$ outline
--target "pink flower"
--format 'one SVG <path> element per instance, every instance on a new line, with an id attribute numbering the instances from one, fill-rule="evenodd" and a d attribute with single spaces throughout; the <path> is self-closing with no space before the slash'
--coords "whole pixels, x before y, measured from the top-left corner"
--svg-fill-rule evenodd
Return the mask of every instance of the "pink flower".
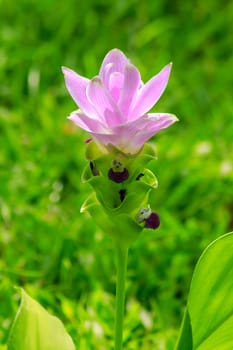
<path id="1" fill-rule="evenodd" d="M 125 153 L 136 154 L 144 144 L 148 140 L 161 129 L 166 128 L 178 120 L 175 115 L 164 113 L 147 113 L 155 104 L 159 99 L 166 87 L 169 78 L 171 67 L 171 63 L 166 66 L 156 75 L 145 84 L 141 80 L 140 74 L 136 67 L 132 65 L 126 56 L 119 49 L 112 49 L 105 57 L 100 69 L 99 75 L 90 80 L 79 75 L 70 69 L 63 67 L 62 70 L 64 74 L 66 86 L 70 94 L 80 109 L 72 113 L 68 118 L 81 128 L 90 133 L 95 141 L 104 145 L 112 144 Z"/>

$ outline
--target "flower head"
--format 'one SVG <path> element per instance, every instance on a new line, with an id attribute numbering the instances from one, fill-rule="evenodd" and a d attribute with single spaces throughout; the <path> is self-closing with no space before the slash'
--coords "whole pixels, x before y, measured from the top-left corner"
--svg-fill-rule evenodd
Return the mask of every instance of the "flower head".
<path id="1" fill-rule="evenodd" d="M 87 131 L 97 143 L 107 146 L 111 144 L 120 150 L 125 153 L 134 154 L 138 152 L 144 144 L 149 139 L 160 130 L 169 126 L 178 120 L 175 115 L 164 113 L 147 113 L 155 104 L 159 99 L 166 87 L 169 78 L 171 67 L 171 63 L 164 67 L 158 74 L 153 77 L 145 84 L 142 81 L 139 72 L 135 66 L 131 64 L 127 57 L 119 49 L 112 49 L 105 57 L 100 68 L 99 75 L 90 80 L 65 67 L 62 68 L 65 78 L 66 86 L 70 94 L 80 109 L 72 113 L 68 118 L 81 128 Z"/>

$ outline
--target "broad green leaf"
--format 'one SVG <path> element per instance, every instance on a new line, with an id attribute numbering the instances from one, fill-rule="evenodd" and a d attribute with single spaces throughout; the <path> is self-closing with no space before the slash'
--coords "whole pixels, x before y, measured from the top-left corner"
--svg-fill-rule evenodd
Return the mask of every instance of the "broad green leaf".
<path id="1" fill-rule="evenodd" d="M 191 321 L 193 337 L 193 349 L 198 350 L 233 350 L 233 233 L 229 233 L 219 238 L 209 245 L 200 258 L 195 270 L 191 284 L 190 292 L 188 300 L 188 308 Z"/>
<path id="2" fill-rule="evenodd" d="M 187 312 L 184 317 L 182 330 L 175 350 L 233 350 L 233 232 L 222 236 L 210 244 L 206 249 L 200 258 L 195 269 L 192 280 L 188 300 Z"/>
<path id="3" fill-rule="evenodd" d="M 187 309 L 186 309 L 182 323 L 179 337 L 176 345 L 175 350 L 191 350 L 193 349 L 192 344 L 192 332 L 190 320 L 190 317 Z"/>
<path id="4" fill-rule="evenodd" d="M 75 350 L 74 344 L 71 338 L 65 329 L 61 321 L 57 318 L 49 314 L 38 302 L 33 299 L 21 288 L 21 303 L 19 309 L 12 327 L 8 341 L 8 350 Z"/>

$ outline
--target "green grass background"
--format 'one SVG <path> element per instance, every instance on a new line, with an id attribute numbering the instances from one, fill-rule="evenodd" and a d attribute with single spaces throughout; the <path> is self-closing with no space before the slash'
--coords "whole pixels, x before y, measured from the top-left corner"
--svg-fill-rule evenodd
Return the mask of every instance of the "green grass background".
<path id="1" fill-rule="evenodd" d="M 80 184 L 80 176 L 85 163 L 84 155 L 86 134 L 65 119 L 76 107 L 65 89 L 60 67 L 65 65 L 90 78 L 97 74 L 104 55 L 114 47 L 121 49 L 141 71 L 144 82 L 173 60 L 173 70 L 167 90 L 153 110 L 175 113 L 181 121 L 152 138 L 158 149 L 158 160 L 150 166 L 159 178 L 159 187 L 152 196 L 152 205 L 161 216 L 161 227 L 152 233 L 144 232 L 130 250 L 127 289 L 127 314 L 125 324 L 125 349 L 172 349 L 181 320 L 193 269 L 200 253 L 215 238 L 233 228 L 233 38 L 232 34 L 233 1 L 215 0 L 198 1 L 168 0 L 145 1 L 133 0 L 119 0 L 112 2 L 105 0 L 39 0 L 0 1 L 0 270 L 0 342 L 4 344 L 20 298 L 13 287 L 22 286 L 48 309 L 62 319 L 77 345 L 83 350 L 103 350 L 111 348 L 114 313 L 115 270 L 112 241 L 99 230 L 89 217 L 79 212 L 82 203 L 90 191 L 89 186 Z"/>

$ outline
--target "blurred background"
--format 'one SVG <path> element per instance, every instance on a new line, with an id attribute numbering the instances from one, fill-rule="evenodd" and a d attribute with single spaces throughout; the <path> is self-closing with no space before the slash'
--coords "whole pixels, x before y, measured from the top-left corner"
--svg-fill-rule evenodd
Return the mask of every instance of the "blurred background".
<path id="1" fill-rule="evenodd" d="M 232 34 L 233 1 L 215 0 L 197 1 L 167 0 L 117 0 L 113 2 L 105 0 L 39 0 L 0 1 L 0 235 L 0 343 L 5 343 L 18 303 L 19 297 L 13 286 L 22 286 L 51 312 L 61 318 L 80 349 L 103 350 L 111 348 L 114 313 L 115 269 L 112 241 L 99 230 L 88 216 L 79 213 L 80 207 L 90 191 L 89 187 L 80 183 L 81 172 L 85 164 L 84 154 L 86 134 L 66 120 L 66 116 L 77 108 L 65 89 L 61 68 L 62 64 L 90 78 L 97 74 L 103 58 L 108 51 L 115 47 L 121 49 L 141 71 L 142 79 L 146 81 L 168 63 L 173 61 L 173 69 L 167 90 L 152 111 L 175 113 L 181 121 L 152 138 L 158 150 L 158 160 L 150 165 L 159 179 L 159 186 L 151 198 L 152 206 L 161 216 L 161 227 L 156 231 L 144 231 L 140 238 L 130 249 L 127 291 L 127 314 L 125 324 L 125 349 L 171 349 L 175 341 L 186 302 L 193 269 L 203 249 L 215 238 L 233 229 L 233 38 Z"/>

